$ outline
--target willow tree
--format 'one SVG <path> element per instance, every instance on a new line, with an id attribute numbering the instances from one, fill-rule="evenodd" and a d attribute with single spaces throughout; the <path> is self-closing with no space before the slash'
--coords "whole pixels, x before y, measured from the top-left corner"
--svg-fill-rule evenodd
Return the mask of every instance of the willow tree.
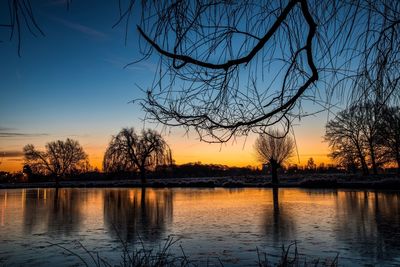
<path id="1" fill-rule="evenodd" d="M 124 128 L 115 136 L 113 136 L 105 153 L 103 163 L 103 169 L 107 172 L 118 172 L 122 171 L 127 172 L 139 172 L 142 184 L 146 184 L 146 171 L 153 170 L 158 166 L 172 164 L 172 157 L 170 148 L 160 134 L 154 130 L 149 129 L 143 130 L 139 136 L 135 131 L 134 128 Z"/>
<path id="2" fill-rule="evenodd" d="M 143 1 L 141 19 L 136 26 L 141 37 L 140 43 L 145 60 L 152 55 L 160 56 L 157 76 L 141 103 L 149 118 L 167 125 L 179 125 L 196 130 L 202 140 L 213 142 L 224 142 L 236 135 L 246 135 L 250 132 L 265 133 L 273 125 L 279 124 L 287 130 L 293 120 L 308 113 L 302 107 L 305 101 L 314 101 L 328 108 L 334 91 L 346 99 L 358 99 L 377 91 L 379 86 L 366 88 L 359 86 L 358 76 L 363 76 L 366 69 L 373 76 L 373 72 L 383 70 L 383 77 L 390 76 L 399 79 L 400 45 L 400 6 L 397 1 L 378 0 L 374 1 L 364 0 L 289 0 L 267 1 L 248 0 L 238 1 L 171 1 Z M 121 14 L 119 22 L 124 21 L 129 24 L 131 13 L 138 1 L 128 1 L 129 5 Z M 391 98 L 400 96 L 399 90 L 391 91 L 385 89 L 385 96 Z"/>
<path id="3" fill-rule="evenodd" d="M 257 158 L 261 163 L 270 165 L 272 176 L 272 181 L 273 185 L 279 184 L 277 172 L 280 167 L 287 162 L 294 152 L 295 146 L 293 139 L 288 135 L 283 132 L 276 130 L 271 130 L 264 134 L 260 134 L 255 143 L 254 147 L 256 154 Z"/>

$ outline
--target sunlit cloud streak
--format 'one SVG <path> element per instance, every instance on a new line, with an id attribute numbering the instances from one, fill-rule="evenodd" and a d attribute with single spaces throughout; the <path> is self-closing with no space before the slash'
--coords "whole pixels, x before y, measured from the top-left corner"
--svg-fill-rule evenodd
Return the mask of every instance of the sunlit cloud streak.
<path id="1" fill-rule="evenodd" d="M 49 134 L 47 133 L 33 133 L 19 132 L 17 128 L 12 128 L 0 126 L 0 138 L 19 138 L 36 137 L 49 136 Z"/>
<path id="2" fill-rule="evenodd" d="M 6 158 L 10 158 L 21 157 L 24 155 L 22 151 L 23 150 L 12 150 L 10 151 L 0 151 L 0 157 Z"/>
<path id="3" fill-rule="evenodd" d="M 42 133 L 26 133 L 8 132 L 0 132 L 0 138 L 10 138 L 27 137 L 34 137 L 47 136 L 50 134 Z"/>
<path id="4" fill-rule="evenodd" d="M 55 21 L 56 21 L 69 28 L 79 32 L 86 35 L 90 37 L 93 37 L 97 39 L 103 39 L 103 40 L 108 38 L 108 35 L 102 32 L 87 26 L 77 23 L 73 22 L 63 19 L 55 17 L 50 17 Z"/>

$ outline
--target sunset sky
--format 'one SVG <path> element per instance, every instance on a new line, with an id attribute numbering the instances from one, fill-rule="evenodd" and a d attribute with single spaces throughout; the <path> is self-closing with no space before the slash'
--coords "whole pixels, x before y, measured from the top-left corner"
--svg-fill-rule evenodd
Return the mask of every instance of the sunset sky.
<path id="1" fill-rule="evenodd" d="M 86 1 L 73 2 L 68 12 L 63 1 L 49 1 L 39 2 L 34 10 L 40 25 L 46 36 L 35 38 L 24 30 L 22 37 L 21 57 L 18 57 L 16 41 L 8 42 L 8 32 L 0 30 L 0 85 L 0 153 L 1 159 L 0 171 L 19 171 L 22 167 L 22 147 L 30 142 L 39 148 L 43 148 L 46 142 L 69 137 L 78 140 L 88 154 L 91 164 L 101 169 L 103 154 L 112 135 L 117 133 L 122 127 L 134 127 L 139 130 L 145 127 L 155 128 L 162 133 L 171 147 L 176 163 L 196 162 L 244 166 L 260 166 L 254 157 L 253 146 L 256 136 L 251 134 L 248 138 L 239 138 L 222 145 L 201 143 L 196 135 L 179 128 L 164 128 L 160 125 L 143 123 L 144 114 L 138 105 L 129 102 L 144 95 L 139 88 L 145 89 L 151 84 L 156 66 L 154 58 L 123 68 L 126 64 L 140 58 L 138 51 L 137 33 L 134 26 L 129 32 L 126 46 L 124 38 L 124 27 L 112 28 L 118 16 L 118 8 L 114 1 L 98 1 L 95 7 Z M 323 142 L 324 125 L 333 114 L 326 111 L 317 115 L 304 118 L 296 123 L 294 128 L 300 162 L 296 155 L 291 162 L 304 165 L 309 157 L 313 157 L 317 164 L 329 161 L 327 144 Z M 308 102 L 303 108 L 312 112 L 321 108 Z"/>

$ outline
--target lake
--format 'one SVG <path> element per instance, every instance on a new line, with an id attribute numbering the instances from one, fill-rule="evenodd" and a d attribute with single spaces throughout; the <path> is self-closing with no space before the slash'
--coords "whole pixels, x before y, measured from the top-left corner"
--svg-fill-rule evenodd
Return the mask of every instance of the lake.
<path id="1" fill-rule="evenodd" d="M 257 264 L 257 250 L 267 254 L 269 261 L 275 262 L 279 259 L 283 245 L 287 246 L 296 241 L 299 252 L 308 259 L 334 259 L 338 252 L 340 266 L 375 265 L 400 266 L 400 192 L 386 192 L 334 190 L 281 189 L 212 189 L 184 188 L 162 189 L 94 189 L 10 189 L 0 191 L 0 265 L 57 266 L 72 266 L 80 262 L 78 258 L 54 244 L 67 248 L 88 260 L 87 255 L 78 241 L 88 250 L 96 252 L 112 264 L 117 264 L 121 261 L 122 243 L 126 241 L 131 249 L 143 246 L 158 249 L 169 237 L 177 241 L 171 249 L 171 253 L 182 256 L 181 246 L 188 258 L 203 266 L 208 261 L 217 264 L 219 258 L 225 266 L 248 266 Z"/>

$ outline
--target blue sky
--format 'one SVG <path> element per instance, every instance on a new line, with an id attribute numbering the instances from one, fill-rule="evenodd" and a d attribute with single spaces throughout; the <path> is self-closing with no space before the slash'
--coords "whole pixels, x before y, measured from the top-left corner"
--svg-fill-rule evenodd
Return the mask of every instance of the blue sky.
<path id="1" fill-rule="evenodd" d="M 126 45 L 124 37 L 124 25 L 111 29 L 118 17 L 118 4 L 112 1 L 72 1 L 69 12 L 66 8 L 64 1 L 48 1 L 35 2 L 34 10 L 38 21 L 46 36 L 35 38 L 24 29 L 22 37 L 21 58 L 17 52 L 16 40 L 8 41 L 8 33 L 4 31 L 0 32 L 0 59 L 0 152 L 20 151 L 25 144 L 32 143 L 42 148 L 47 141 L 69 137 L 79 140 L 88 152 L 91 159 L 98 165 L 111 135 L 117 133 L 122 127 L 133 126 L 139 129 L 144 126 L 141 120 L 144 116 L 139 107 L 128 101 L 144 96 L 138 87 L 145 88 L 151 84 L 156 67 L 156 57 L 125 68 L 125 65 L 140 58 L 138 51 L 137 33 L 135 27 L 130 28 Z M 174 151 L 174 143 L 179 163 L 196 161 L 209 162 L 217 158 L 221 164 L 241 165 L 256 164 L 252 153 L 253 135 L 246 141 L 242 137 L 235 142 L 223 145 L 211 145 L 199 143 L 197 136 L 193 133 L 185 137 L 183 129 L 171 129 L 166 137 Z M 325 112 L 317 116 L 303 119 L 300 126 L 295 127 L 301 155 L 318 157 L 327 153 L 326 144 L 321 144 L 327 113 Z M 9 159 L 9 166 L 22 163 L 20 158 Z M 307 109 L 314 110 L 320 107 L 307 104 Z M 4 160 L 0 168 L 9 168 Z M 162 131 L 162 126 L 148 125 Z M 238 161 L 232 160 L 232 154 L 237 155 Z M 186 148 L 191 148 L 190 154 Z"/>

